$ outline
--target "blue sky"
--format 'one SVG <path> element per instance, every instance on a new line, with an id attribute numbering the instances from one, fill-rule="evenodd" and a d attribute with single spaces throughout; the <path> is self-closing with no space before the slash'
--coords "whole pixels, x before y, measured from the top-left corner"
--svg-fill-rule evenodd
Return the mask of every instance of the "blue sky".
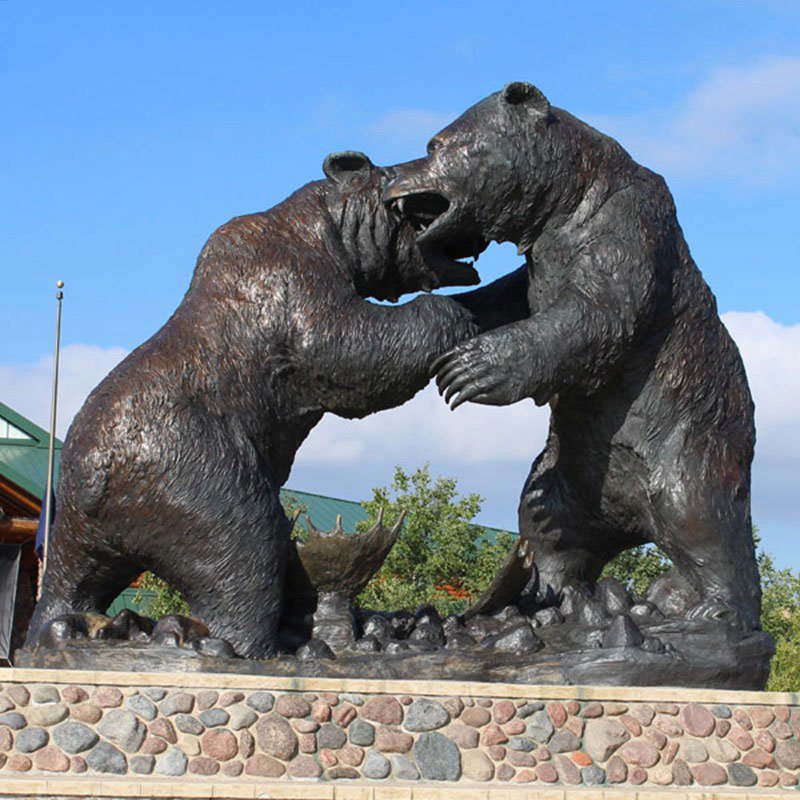
<path id="1" fill-rule="evenodd" d="M 53 281 L 66 279 L 64 421 L 109 367 L 163 324 L 187 288 L 196 254 L 213 229 L 233 215 L 267 208 L 321 172 L 323 156 L 337 149 L 363 149 L 378 163 L 392 163 L 422 154 L 428 137 L 475 101 L 512 80 L 531 80 L 559 105 L 619 138 L 639 160 L 667 176 L 689 244 L 723 311 L 745 357 L 761 414 L 753 505 L 766 542 L 787 563 L 800 563 L 800 501 L 794 498 L 800 478 L 800 412 L 794 410 L 800 318 L 796 233 L 800 191 L 800 4 L 776 0 L 531 3 L 507 2 L 306 3 L 220 2 L 121 3 L 0 0 L 0 95 L 5 123 L 0 128 L 0 254 L 5 302 L 0 317 L 0 397 L 41 422 L 47 410 L 46 365 L 52 345 Z M 302 450 L 291 484 L 309 490 L 363 498 L 374 483 L 388 481 L 395 460 L 412 467 L 424 458 L 487 497 L 483 520 L 513 527 L 518 490 L 537 451 L 546 419 L 527 406 L 481 414 L 441 411 L 430 392 L 407 408 L 354 425 L 327 421 Z M 517 264 L 512 248 L 495 248 L 479 263 L 487 281 Z M 471 424 L 483 426 L 485 448 L 466 446 Z M 417 430 L 412 447 L 398 431 Z"/>

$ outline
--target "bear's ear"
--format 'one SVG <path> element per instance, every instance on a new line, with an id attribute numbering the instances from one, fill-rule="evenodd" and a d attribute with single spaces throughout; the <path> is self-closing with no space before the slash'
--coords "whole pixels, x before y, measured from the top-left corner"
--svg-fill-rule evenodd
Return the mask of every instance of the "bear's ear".
<path id="1" fill-rule="evenodd" d="M 338 182 L 342 182 L 356 175 L 367 176 L 374 168 L 372 162 L 364 153 L 357 151 L 344 151 L 336 153 L 329 154 L 323 164 L 323 172 L 329 178 Z"/>
<path id="2" fill-rule="evenodd" d="M 513 82 L 506 85 L 501 93 L 503 100 L 511 105 L 525 105 L 534 109 L 540 113 L 545 114 L 549 112 L 550 106 L 547 99 L 541 91 L 531 84 L 526 82 Z"/>

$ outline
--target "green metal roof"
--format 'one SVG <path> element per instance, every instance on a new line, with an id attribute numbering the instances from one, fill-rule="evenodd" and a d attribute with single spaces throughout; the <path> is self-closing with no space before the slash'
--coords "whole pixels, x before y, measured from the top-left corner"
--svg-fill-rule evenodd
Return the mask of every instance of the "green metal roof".
<path id="1" fill-rule="evenodd" d="M 50 434 L 0 401 L 0 416 L 31 438 L 0 438 L 0 474 L 33 496 L 41 498 L 44 494 L 46 482 L 49 439 Z M 55 443 L 55 474 L 57 474 L 62 442 L 56 438 Z"/>
<path id="2" fill-rule="evenodd" d="M 367 518 L 367 513 L 358 502 L 325 496 L 287 488 L 281 490 L 281 499 L 285 506 L 304 509 L 299 521 L 301 525 L 305 525 L 305 515 L 308 514 L 314 526 L 321 530 L 330 530 L 335 526 L 337 516 L 341 515 L 343 528 L 349 532 L 355 532 L 355 524 Z"/>

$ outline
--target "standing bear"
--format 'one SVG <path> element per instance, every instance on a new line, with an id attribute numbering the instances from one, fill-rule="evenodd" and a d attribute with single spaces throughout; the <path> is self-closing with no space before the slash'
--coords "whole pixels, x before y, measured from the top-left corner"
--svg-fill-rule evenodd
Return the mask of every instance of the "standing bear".
<path id="1" fill-rule="evenodd" d="M 325 180 L 310 183 L 271 210 L 234 219 L 214 232 L 201 252 L 187 295 L 166 325 L 130 355 L 94 390 L 71 426 L 63 450 L 56 517 L 41 599 L 30 628 L 29 641 L 34 643 L 49 619 L 70 612 L 102 611 L 141 571 L 152 570 L 184 595 L 193 614 L 246 658 L 274 655 L 291 527 L 278 498 L 299 446 L 326 411 L 354 419 L 407 401 L 428 382 L 431 360 L 475 332 L 469 311 L 444 297 L 423 295 L 397 308 L 370 302 L 365 297 L 396 300 L 402 293 L 478 282 L 472 266 L 433 254 L 427 260 L 418 248 L 413 227 L 384 207 L 381 194 L 394 172 L 373 166 L 364 154 L 348 152 L 329 156 L 324 164 Z"/>
<path id="2" fill-rule="evenodd" d="M 660 546 L 702 597 L 689 616 L 725 620 L 753 629 L 759 626 L 760 592 L 750 517 L 750 470 L 754 444 L 753 405 L 739 352 L 718 317 L 715 299 L 691 257 L 664 179 L 634 162 L 618 143 L 549 103 L 539 90 L 527 83 L 513 83 L 472 107 L 430 141 L 427 157 L 401 166 L 385 195 L 388 204 L 416 225 L 419 244 L 446 254 L 467 246 L 478 250 L 492 240 L 517 244 L 527 263 L 489 291 L 468 292 L 460 301 L 478 314 L 496 317 L 486 332 L 455 347 L 435 363 L 438 386 L 453 409 L 465 401 L 504 406 L 529 397 L 553 409 L 547 447 L 534 463 L 520 502 L 521 554 L 535 555 L 535 568 L 527 591 L 551 597 L 573 582 L 595 583 L 605 564 L 621 551 L 650 541 Z"/>

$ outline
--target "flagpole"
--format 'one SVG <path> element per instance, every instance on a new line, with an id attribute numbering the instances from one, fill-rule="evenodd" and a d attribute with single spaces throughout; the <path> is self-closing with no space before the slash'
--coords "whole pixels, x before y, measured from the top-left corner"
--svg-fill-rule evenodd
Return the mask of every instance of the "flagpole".
<path id="1" fill-rule="evenodd" d="M 51 402 L 50 429 L 45 500 L 44 507 L 45 518 L 42 560 L 39 584 L 39 594 L 41 594 L 42 579 L 47 568 L 47 564 L 51 523 L 54 468 L 54 454 L 56 434 L 57 414 L 57 400 L 60 350 L 60 338 L 63 294 L 64 281 L 58 280 L 56 284 L 58 290 L 56 294 L 57 305 L 54 356 L 53 379 Z"/>

